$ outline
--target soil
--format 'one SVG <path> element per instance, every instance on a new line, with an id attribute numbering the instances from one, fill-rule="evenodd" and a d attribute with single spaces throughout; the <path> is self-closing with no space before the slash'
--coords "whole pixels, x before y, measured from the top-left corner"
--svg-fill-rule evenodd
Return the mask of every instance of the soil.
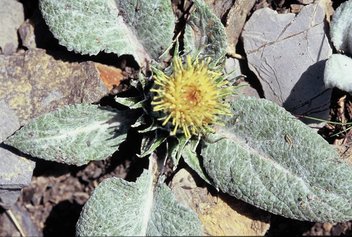
<path id="1" fill-rule="evenodd" d="M 145 162 L 134 155 L 135 148 L 139 146 L 137 140 L 129 144 L 124 144 L 118 153 L 104 161 L 96 161 L 81 167 L 69 166 L 47 161 L 37 160 L 31 185 L 23 189 L 21 195 L 12 211 L 15 216 L 20 216 L 20 222 L 25 232 L 33 236 L 74 236 L 76 223 L 83 206 L 99 183 L 107 177 L 120 177 L 131 181 L 136 179 L 145 165 Z M 303 222 L 285 218 L 280 216 L 272 215 L 270 228 L 266 235 L 271 236 L 288 235 L 292 236 L 309 235 L 352 235 L 352 222 L 339 223 L 335 224 Z M 73 55 L 63 47 L 58 45 L 56 41 L 48 30 L 38 10 L 38 2 L 34 0 L 23 1 L 26 17 L 36 22 L 36 35 L 38 35 L 37 43 L 38 47 L 61 52 L 62 56 Z M 333 93 L 331 108 L 331 119 L 335 121 L 351 121 L 351 110 L 352 99 L 350 95 L 335 89 Z M 345 130 L 349 127 L 327 125 L 318 132 L 331 143 L 344 144 L 351 142 L 345 137 L 351 137 L 350 132 Z M 271 7 L 279 12 L 286 12 L 290 10 L 291 4 L 300 4 L 299 1 L 271 0 L 260 0 L 255 4 L 255 9 L 267 6 Z M 7 212 L 0 210 L 0 236 L 18 236 L 19 232 L 11 221 Z M 98 61 L 109 65 L 113 64 L 109 55 L 101 54 L 96 57 L 76 56 L 83 60 L 88 60 Z M 341 131 L 347 131 L 336 137 L 330 136 Z M 335 9 L 341 1 L 333 1 Z M 122 155 L 127 160 L 119 160 Z M 239 52 L 242 50 L 239 45 Z"/>

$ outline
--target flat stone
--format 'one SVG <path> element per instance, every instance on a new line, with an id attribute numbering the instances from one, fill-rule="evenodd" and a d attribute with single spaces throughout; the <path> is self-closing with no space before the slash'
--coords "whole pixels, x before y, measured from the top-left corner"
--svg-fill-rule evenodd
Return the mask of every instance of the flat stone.
<path id="1" fill-rule="evenodd" d="M 52 56 L 47 54 L 45 50 L 37 49 L 32 49 L 25 52 L 8 56 L 0 54 L 0 143 L 14 132 L 22 125 L 25 125 L 30 119 L 51 111 L 68 104 L 87 103 L 98 102 L 103 96 L 107 95 L 112 88 L 119 85 L 121 80 L 124 78 L 120 69 L 91 62 L 83 62 L 81 63 L 58 60 Z M 20 193 L 21 188 L 27 186 L 30 182 L 35 163 L 25 158 L 16 155 L 4 148 L 0 147 L 0 203 L 4 208 L 8 208 L 15 203 Z"/>
<path id="2" fill-rule="evenodd" d="M 24 11 L 22 3 L 15 0 L 1 0 L 0 3 L 0 47 L 3 53 L 8 55 L 16 52 L 18 45 L 18 41 L 17 30 L 24 21 Z"/>
<path id="3" fill-rule="evenodd" d="M 239 60 L 234 58 L 228 57 L 230 58 L 226 58 L 225 62 L 225 66 L 224 68 L 226 76 L 230 82 L 235 82 L 236 78 L 242 75 L 241 71 L 240 64 Z"/>
<path id="4" fill-rule="evenodd" d="M 72 63 L 60 60 L 56 60 L 53 56 L 47 54 L 45 50 L 37 49 L 32 49 L 23 53 L 8 56 L 0 55 L 0 101 L 4 101 L 8 107 L 16 113 L 21 125 L 24 125 L 29 120 L 40 115 L 54 110 L 64 105 L 80 103 L 90 103 L 98 101 L 110 91 L 105 84 L 100 78 L 100 73 L 93 62 Z"/>
<path id="5" fill-rule="evenodd" d="M 250 81 L 250 78 L 244 78 L 242 73 L 241 72 L 240 63 L 238 59 L 232 58 L 227 58 L 225 62 L 225 68 L 224 68 L 226 76 L 230 82 L 236 86 L 235 92 L 231 99 L 235 100 L 238 96 L 243 95 L 250 96 L 258 98 L 260 98 L 260 97 L 256 89 L 255 89 L 247 82 Z"/>
<path id="6" fill-rule="evenodd" d="M 43 237 L 43 233 L 39 231 L 39 227 L 35 225 L 35 222 L 38 223 L 38 219 L 36 217 L 34 221 L 31 217 L 31 214 L 27 208 L 28 207 L 20 204 L 21 203 L 16 203 L 16 204 L 12 206 L 10 210 L 12 214 L 18 223 L 21 228 L 24 235 L 27 236 Z M 14 224 L 13 219 L 4 213 L 0 216 L 0 235 L 3 236 L 21 236 L 21 234 Z"/>
<path id="7" fill-rule="evenodd" d="M 116 86 L 120 85 L 121 81 L 124 80 L 125 77 L 121 69 L 105 65 L 99 63 L 95 63 L 95 66 L 97 70 L 99 78 L 103 83 L 106 88 L 110 91 L 114 89 Z"/>
<path id="8" fill-rule="evenodd" d="M 215 0 L 205 0 L 204 2 L 209 6 L 214 14 L 221 19 L 225 16 L 233 4 L 233 0 L 221 0 L 223 1 Z"/>
<path id="9" fill-rule="evenodd" d="M 10 108 L 5 102 L 4 100 L 0 100 L 0 143 L 1 143 L 8 137 L 13 134 L 16 130 L 20 128 L 20 124 L 17 116 L 16 115 L 15 111 Z"/>
<path id="10" fill-rule="evenodd" d="M 314 0 L 299 0 L 297 1 L 301 3 L 302 4 L 306 4 L 304 5 L 310 4 L 314 2 Z"/>
<path id="11" fill-rule="evenodd" d="M 0 188 L 0 206 L 5 209 L 11 209 L 13 205 L 17 202 L 17 200 L 21 194 L 21 189 Z"/>
<path id="12" fill-rule="evenodd" d="M 226 32 L 228 44 L 227 49 L 227 53 L 230 55 L 235 56 L 236 54 L 236 46 L 243 29 L 246 20 L 250 12 L 253 8 L 256 2 L 255 0 L 236 0 L 231 8 L 228 12 L 228 14 L 226 20 Z M 221 2 L 223 1 L 219 1 L 217 2 Z"/>
<path id="13" fill-rule="evenodd" d="M 303 7 L 301 4 L 292 4 L 290 5 L 291 13 L 299 13 Z"/>
<path id="14" fill-rule="evenodd" d="M 19 35 L 23 46 L 27 48 L 28 49 L 32 49 L 37 48 L 35 33 L 35 29 L 30 20 L 26 20 L 26 21 L 22 23 L 18 30 Z"/>
<path id="15" fill-rule="evenodd" d="M 9 208 L 16 202 L 22 188 L 30 184 L 33 171 L 35 166 L 35 162 L 25 158 L 17 155 L 6 149 L 0 146 L 0 205 L 7 209 Z"/>
<path id="16" fill-rule="evenodd" d="M 246 20 L 250 12 L 253 8 L 256 1 L 254 0 L 238 0 L 234 1 L 230 0 L 221 0 L 223 1 L 215 0 L 205 0 L 205 3 L 211 8 L 213 13 L 220 19 L 225 19 L 225 29 L 227 37 L 226 36 L 227 42 L 227 54 L 229 55 L 236 56 L 236 46 Z"/>
<path id="17" fill-rule="evenodd" d="M 326 59 L 332 54 L 332 50 L 330 46 L 324 30 L 325 8 L 318 4 L 304 6 L 297 16 L 291 13 L 285 14 L 280 14 L 268 8 L 258 10 L 254 13 L 246 24 L 242 35 L 244 43 L 244 48 L 247 55 L 249 68 L 254 72 L 261 82 L 263 89 L 266 98 L 282 106 L 295 115 L 303 115 L 315 117 L 327 120 L 331 95 L 331 90 L 324 87 L 323 76 Z"/>
<path id="18" fill-rule="evenodd" d="M 185 169 L 181 169 L 176 173 L 171 182 L 171 188 L 177 200 L 186 206 L 187 206 L 196 212 L 203 226 L 205 235 L 214 236 L 263 236 L 270 227 L 270 214 L 254 207 L 235 198 L 220 193 L 216 195 L 211 194 L 206 187 L 198 187 L 196 182 L 192 175 Z"/>

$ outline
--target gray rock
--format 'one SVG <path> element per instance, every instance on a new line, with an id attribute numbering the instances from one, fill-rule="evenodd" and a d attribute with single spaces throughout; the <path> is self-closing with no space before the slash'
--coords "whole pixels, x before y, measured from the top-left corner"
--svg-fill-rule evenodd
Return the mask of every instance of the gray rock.
<path id="1" fill-rule="evenodd" d="M 31 218 L 31 213 L 24 206 L 19 203 L 16 203 L 16 204 L 12 206 L 10 210 L 13 215 L 21 227 L 23 232 L 25 236 L 31 236 L 42 237 L 43 233 L 39 231 L 38 227 L 35 225 L 35 221 L 38 221 Z M 14 220 L 9 217 L 9 215 L 0 215 L 0 236 L 21 236 L 21 234 L 14 224 L 12 220 Z"/>
<path id="2" fill-rule="evenodd" d="M 0 205 L 7 209 L 9 208 L 16 202 L 22 188 L 30 184 L 33 171 L 35 166 L 35 162 L 19 156 L 0 146 Z"/>
<path id="3" fill-rule="evenodd" d="M 35 29 L 34 27 L 29 20 L 27 20 L 19 27 L 18 32 L 23 46 L 29 49 L 32 49 L 37 48 L 36 41 L 35 33 Z"/>
<path id="4" fill-rule="evenodd" d="M 310 4 L 314 2 L 314 0 L 299 0 L 297 1 L 301 3 L 302 4 L 306 4 L 304 5 Z"/>
<path id="5" fill-rule="evenodd" d="M 17 30 L 24 20 L 24 12 L 23 5 L 19 2 L 15 0 L 1 0 L 0 3 L 0 47 L 3 53 L 7 55 L 15 53 L 18 46 Z"/>
<path id="6" fill-rule="evenodd" d="M 226 32 L 228 44 L 227 49 L 227 53 L 234 56 L 236 55 L 236 46 L 246 20 L 249 14 L 256 2 L 255 0 L 236 0 L 231 8 L 228 12 L 226 19 Z M 219 2 L 223 2 L 221 1 L 216 1 Z"/>
<path id="7" fill-rule="evenodd" d="M 301 12 L 297 16 L 291 13 L 279 15 L 277 12 L 267 8 L 257 10 L 252 16 L 246 24 L 242 34 L 245 51 L 247 55 L 249 67 L 256 75 L 260 80 L 266 98 L 284 107 L 289 111 L 296 115 L 304 115 L 326 119 L 328 118 L 328 111 L 330 103 L 331 90 L 325 88 L 323 80 L 323 74 L 325 65 L 325 61 L 332 53 L 332 51 L 324 30 L 324 21 L 325 15 L 324 8 L 319 5 L 316 4 L 303 7 Z"/>
<path id="8" fill-rule="evenodd" d="M 4 188 L 0 188 L 0 206 L 4 208 L 5 209 L 11 209 L 13 205 L 17 202 L 17 200 L 21 194 L 21 189 L 14 189 Z"/>
<path id="9" fill-rule="evenodd" d="M 326 66 L 324 72 L 324 80 L 326 87 L 336 87 L 340 89 L 348 92 L 352 92 L 352 60 L 351 58 L 344 55 L 337 54 L 333 54 L 328 60 L 326 63 Z"/>
<path id="10" fill-rule="evenodd" d="M 98 70 L 94 62 L 71 63 L 56 59 L 52 56 L 47 54 L 45 50 L 39 49 L 32 49 L 23 53 L 19 53 L 9 56 L 0 55 L 0 100 L 5 102 L 11 110 L 15 111 L 21 125 L 26 124 L 29 120 L 42 114 L 47 113 L 68 104 L 84 103 L 90 103 L 99 101 L 102 97 L 106 95 L 109 91 L 101 79 Z"/>
<path id="11" fill-rule="evenodd" d="M 46 54 L 45 50 L 37 49 L 32 49 L 22 53 L 18 53 L 8 56 L 0 54 L 0 143 L 18 129 L 20 125 L 24 125 L 33 118 L 61 107 L 68 104 L 83 103 L 90 103 L 98 101 L 109 91 L 105 83 L 100 77 L 100 72 L 94 62 L 71 63 L 56 59 L 52 56 Z M 29 184 L 34 166 L 34 162 L 18 156 L 0 146 L 0 203 L 3 207 L 8 208 L 15 202 L 20 193 L 21 188 Z"/>
<path id="12" fill-rule="evenodd" d="M 11 135 L 18 129 L 19 129 L 20 125 L 18 118 L 14 110 L 11 109 L 4 100 L 0 100 L 0 143 L 4 141 L 5 139 Z"/>
<path id="13" fill-rule="evenodd" d="M 227 77 L 229 81 L 234 82 L 236 78 L 242 75 L 241 71 L 240 64 L 239 60 L 234 58 L 226 58 L 225 63 L 225 68 L 224 68 L 226 76 Z"/>
<path id="14" fill-rule="evenodd" d="M 240 95 L 252 96 L 257 98 L 261 98 L 260 97 L 258 93 L 247 81 L 250 81 L 250 78 L 246 78 L 247 80 L 243 77 L 242 78 L 243 74 L 241 72 L 240 63 L 238 59 L 232 58 L 227 58 L 225 62 L 225 68 L 226 78 L 233 84 L 237 86 L 238 86 L 235 91 L 235 93 L 232 97 L 234 100 Z"/>

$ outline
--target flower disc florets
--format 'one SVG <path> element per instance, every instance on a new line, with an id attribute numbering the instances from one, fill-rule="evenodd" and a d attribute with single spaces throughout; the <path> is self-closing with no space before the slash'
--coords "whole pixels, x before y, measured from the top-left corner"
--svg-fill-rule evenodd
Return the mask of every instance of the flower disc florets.
<path id="1" fill-rule="evenodd" d="M 212 130 L 210 125 L 218 123 L 218 115 L 229 114 L 229 106 L 222 100 L 231 93 L 230 87 L 227 86 L 228 82 L 224 80 L 220 72 L 212 71 L 209 67 L 210 59 L 202 61 L 188 56 L 184 65 L 180 57 L 175 57 L 173 61 L 173 72 L 169 77 L 160 71 L 155 72 L 154 78 L 155 82 L 155 86 L 151 91 L 155 93 L 152 103 L 154 112 L 160 111 L 164 116 L 159 120 L 163 120 L 162 126 L 166 126 L 170 121 L 173 127 L 171 134 L 175 135 L 179 128 L 182 129 L 186 137 L 189 138 L 193 135 L 203 134 Z"/>

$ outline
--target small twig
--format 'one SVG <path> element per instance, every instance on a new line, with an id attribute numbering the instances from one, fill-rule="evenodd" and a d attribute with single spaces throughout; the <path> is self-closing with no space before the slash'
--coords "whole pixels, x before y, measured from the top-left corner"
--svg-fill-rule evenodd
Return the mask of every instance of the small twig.
<path id="1" fill-rule="evenodd" d="M 227 53 L 228 56 L 239 60 L 243 60 L 246 59 L 244 55 L 243 57 L 241 54 L 236 53 L 236 51 L 234 50 L 228 50 Z"/>
<path id="2" fill-rule="evenodd" d="M 166 153 L 163 161 L 163 165 L 160 173 L 162 176 L 165 171 L 165 167 L 168 159 L 168 151 L 167 153 L 168 149 L 168 142 L 164 143 L 166 144 Z"/>
<path id="3" fill-rule="evenodd" d="M 6 210 L 6 214 L 7 214 L 9 218 L 13 223 L 19 232 L 21 237 L 25 237 L 26 236 L 22 228 L 14 214 L 13 214 L 11 210 Z"/>
<path id="4" fill-rule="evenodd" d="M 181 34 L 181 33 L 180 31 L 172 42 L 168 47 L 168 48 L 164 50 L 164 52 L 159 56 L 159 60 L 160 59 L 168 53 L 172 48 L 177 41 Z"/>

